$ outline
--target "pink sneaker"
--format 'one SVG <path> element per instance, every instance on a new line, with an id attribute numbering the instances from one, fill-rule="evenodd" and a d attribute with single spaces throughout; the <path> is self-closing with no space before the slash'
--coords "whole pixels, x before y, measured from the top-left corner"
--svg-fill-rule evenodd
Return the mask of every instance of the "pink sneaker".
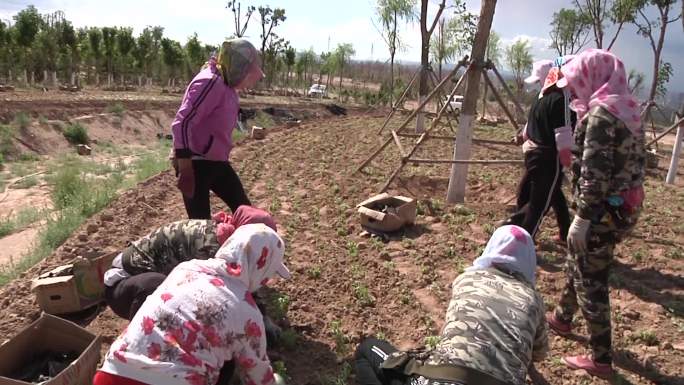
<path id="1" fill-rule="evenodd" d="M 567 245 L 566 240 L 561 237 L 561 236 L 557 234 L 553 238 L 553 242 L 561 246 L 566 247 L 567 247 Z"/>
<path id="2" fill-rule="evenodd" d="M 561 321 L 556 318 L 554 312 L 546 313 L 546 320 L 550 328 L 557 334 L 561 336 L 567 336 L 572 334 L 572 327 L 570 323 L 566 323 Z"/>
<path id="3" fill-rule="evenodd" d="M 563 357 L 562 360 L 569 368 L 576 370 L 580 369 L 584 370 L 589 374 L 604 379 L 610 379 L 614 376 L 614 371 L 611 364 L 604 364 L 594 361 L 592 357 L 580 355 L 580 356 Z"/>

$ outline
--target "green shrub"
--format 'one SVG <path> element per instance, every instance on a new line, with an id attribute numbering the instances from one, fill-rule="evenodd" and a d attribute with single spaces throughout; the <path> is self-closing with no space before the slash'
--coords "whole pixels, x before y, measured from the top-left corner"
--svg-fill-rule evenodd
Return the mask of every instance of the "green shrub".
<path id="1" fill-rule="evenodd" d="M 14 122 L 14 124 L 22 130 L 24 130 L 28 128 L 30 124 L 30 119 L 28 115 L 24 112 L 18 112 L 15 117 Z"/>
<path id="2" fill-rule="evenodd" d="M 16 132 L 15 128 L 10 125 L 0 125 L 0 153 L 3 157 L 3 162 L 7 157 L 8 153 L 12 150 L 13 146 L 13 139 Z"/>
<path id="3" fill-rule="evenodd" d="M 64 137 L 72 144 L 87 144 L 90 140 L 88 136 L 87 129 L 79 123 L 75 123 L 66 127 L 63 132 Z"/>

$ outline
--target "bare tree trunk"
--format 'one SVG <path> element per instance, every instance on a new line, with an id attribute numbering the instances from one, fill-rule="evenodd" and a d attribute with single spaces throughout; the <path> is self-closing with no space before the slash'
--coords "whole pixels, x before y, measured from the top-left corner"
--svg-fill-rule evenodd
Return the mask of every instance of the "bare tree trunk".
<path id="1" fill-rule="evenodd" d="M 393 105 L 394 89 L 394 52 L 391 53 L 390 62 L 390 99 L 389 99 L 391 108 L 394 104 Z"/>
<path id="2" fill-rule="evenodd" d="M 471 158 L 472 124 L 476 111 L 481 75 L 481 67 L 484 62 L 484 58 L 496 5 L 496 0 L 482 0 L 477 32 L 472 49 L 471 60 L 477 67 L 470 67 L 467 74 L 466 93 L 464 97 L 462 114 L 455 142 L 453 160 L 467 160 Z M 447 194 L 447 202 L 452 203 L 464 203 L 468 169 L 468 164 L 453 164 Z"/>

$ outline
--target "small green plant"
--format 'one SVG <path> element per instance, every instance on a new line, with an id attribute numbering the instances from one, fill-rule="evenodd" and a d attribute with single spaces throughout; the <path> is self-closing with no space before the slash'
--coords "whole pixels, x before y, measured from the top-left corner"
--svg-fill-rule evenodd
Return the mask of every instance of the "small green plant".
<path id="1" fill-rule="evenodd" d="M 72 144 L 87 144 L 90 140 L 88 136 L 87 129 L 79 123 L 75 123 L 69 125 L 64 129 L 63 134 L 66 139 Z"/>
<path id="2" fill-rule="evenodd" d="M 279 320 L 285 318 L 290 304 L 290 300 L 289 296 L 282 294 L 276 293 L 271 299 L 269 311 L 269 315 L 271 315 L 274 320 Z"/>
<path id="3" fill-rule="evenodd" d="M 115 115 L 119 117 L 119 118 L 123 117 L 124 114 L 126 110 L 123 104 L 119 102 L 112 104 L 108 106 L 106 111 Z"/>
<path id="4" fill-rule="evenodd" d="M 316 279 L 320 278 L 321 274 L 321 268 L 318 266 L 313 266 L 307 270 L 307 274 L 310 278 L 315 279 Z"/>
<path id="5" fill-rule="evenodd" d="M 650 346 L 655 346 L 659 345 L 659 340 L 655 333 L 653 331 L 649 330 L 642 330 L 642 331 L 636 334 L 636 338 L 644 343 L 645 345 Z"/>
<path id="6" fill-rule="evenodd" d="M 435 349 L 439 343 L 441 339 L 439 336 L 429 336 L 424 338 L 424 345 L 430 349 Z"/>
<path id="7" fill-rule="evenodd" d="M 23 112 L 18 112 L 15 117 L 14 122 L 14 123 L 18 128 L 22 130 L 26 130 L 29 126 L 31 122 L 29 117 L 27 113 Z"/>
<path id="8" fill-rule="evenodd" d="M 359 250 L 358 245 L 356 242 L 349 240 L 351 241 L 347 241 L 347 251 L 350 257 L 357 257 L 359 253 Z"/>
<path id="9" fill-rule="evenodd" d="M 353 283 L 352 286 L 354 295 L 361 306 L 373 306 L 375 303 L 375 298 L 370 294 L 370 290 L 366 286 L 359 283 Z"/>
<path id="10" fill-rule="evenodd" d="M 276 361 L 274 362 L 273 363 L 273 371 L 279 375 L 285 380 L 289 379 L 288 378 L 287 373 L 287 369 L 285 363 L 282 361 Z"/>
<path id="11" fill-rule="evenodd" d="M 279 341 L 282 346 L 289 350 L 291 350 L 295 348 L 299 337 L 297 333 L 292 329 L 287 329 L 282 331 L 279 337 Z"/>
<path id="12" fill-rule="evenodd" d="M 333 338 L 335 342 L 335 349 L 338 355 L 344 355 L 348 352 L 348 347 L 347 345 L 349 341 L 347 337 L 344 333 L 341 328 L 341 321 L 336 320 L 331 322 L 331 333 Z"/>

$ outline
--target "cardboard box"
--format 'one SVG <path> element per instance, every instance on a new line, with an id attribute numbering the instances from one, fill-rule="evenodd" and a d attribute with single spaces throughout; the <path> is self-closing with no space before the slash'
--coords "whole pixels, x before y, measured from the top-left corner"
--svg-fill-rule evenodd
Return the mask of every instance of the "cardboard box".
<path id="1" fill-rule="evenodd" d="M 34 279 L 31 288 L 35 295 L 40 308 L 45 312 L 51 314 L 64 314 L 78 312 L 98 304 L 104 300 L 104 274 L 111 266 L 112 260 L 119 253 L 112 253 L 90 260 L 83 258 L 78 258 L 71 264 L 61 266 Z"/>
<path id="2" fill-rule="evenodd" d="M 40 385 L 90 385 L 100 359 L 100 338 L 75 324 L 55 316 L 43 313 L 41 317 L 11 339 L 0 345 L 0 385 L 26 385 L 31 383 L 6 377 L 21 370 L 34 361 L 36 356 L 47 352 L 74 353 L 78 354 L 78 358 L 69 365 L 56 376 Z"/>
<path id="3" fill-rule="evenodd" d="M 251 137 L 258 140 L 265 139 L 266 135 L 266 131 L 263 127 L 253 126 L 251 133 Z"/>
<path id="4" fill-rule="evenodd" d="M 357 206 L 361 221 L 361 225 L 368 228 L 384 232 L 392 232 L 398 230 L 404 226 L 415 222 L 417 208 L 415 199 L 402 196 L 394 196 L 384 193 L 375 196 L 361 203 Z"/>

